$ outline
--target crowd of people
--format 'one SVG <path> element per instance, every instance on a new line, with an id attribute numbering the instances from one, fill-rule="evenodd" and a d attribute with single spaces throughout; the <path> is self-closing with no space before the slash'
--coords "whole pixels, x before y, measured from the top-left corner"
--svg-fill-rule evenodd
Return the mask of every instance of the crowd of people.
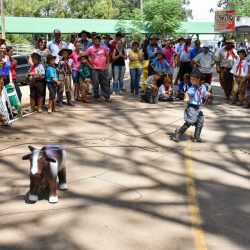
<path id="1" fill-rule="evenodd" d="M 198 40 L 193 41 L 191 36 L 179 38 L 176 42 L 169 40 L 160 40 L 156 35 L 152 35 L 142 44 L 138 41 L 131 41 L 131 49 L 127 51 L 121 32 L 117 32 L 113 38 L 109 35 L 100 36 L 94 32 L 82 31 L 78 34 L 72 32 L 69 43 L 62 40 L 60 30 L 54 29 L 54 39 L 48 42 L 42 37 L 38 39 L 36 47 L 30 56 L 29 61 L 31 66 L 27 76 L 30 88 L 30 112 L 36 111 L 43 112 L 47 87 L 49 94 L 48 98 L 47 111 L 50 115 L 65 104 L 72 106 L 77 102 L 89 103 L 91 95 L 94 102 L 102 101 L 111 102 L 112 95 L 124 95 L 124 79 L 126 68 L 126 60 L 129 59 L 130 87 L 130 95 L 136 96 L 140 94 L 141 101 L 151 103 L 163 101 L 185 100 L 185 95 L 192 86 L 190 75 L 194 69 L 198 69 L 201 74 L 200 81 L 210 93 L 208 100 L 212 100 L 212 90 L 211 86 L 215 64 L 220 77 L 220 82 L 225 94 L 226 99 L 231 99 L 231 104 L 239 103 L 241 106 L 246 100 L 246 107 L 250 108 L 250 98 L 248 82 L 250 78 L 250 57 L 244 48 L 235 49 L 235 44 L 232 39 L 228 39 L 213 52 L 208 44 L 203 44 Z M 7 47 L 3 38 L 0 42 L 1 82 L 3 86 L 10 83 L 14 84 L 18 97 L 21 103 L 22 95 L 19 85 L 16 81 L 16 75 L 15 71 L 16 61 L 12 59 L 13 48 Z M 175 67 L 178 71 L 174 80 Z"/>

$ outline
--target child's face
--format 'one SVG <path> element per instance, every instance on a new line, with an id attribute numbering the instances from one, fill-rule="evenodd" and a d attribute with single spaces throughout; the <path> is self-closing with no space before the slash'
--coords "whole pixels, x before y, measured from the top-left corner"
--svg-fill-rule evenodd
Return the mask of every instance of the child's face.
<path id="1" fill-rule="evenodd" d="M 154 76 L 154 80 L 159 80 L 160 79 L 160 75 L 156 74 Z"/>
<path id="2" fill-rule="evenodd" d="M 62 53 L 62 57 L 63 59 L 67 59 L 69 56 L 68 52 L 67 51 L 63 51 Z"/>
<path id="3" fill-rule="evenodd" d="M 189 83 L 190 79 L 189 81 L 189 78 L 184 78 L 184 82 L 187 83 Z"/>
<path id="4" fill-rule="evenodd" d="M 193 76 L 192 77 L 191 75 L 190 80 L 192 84 L 192 85 L 197 86 L 201 85 L 200 84 L 200 78 Z"/>
<path id="5" fill-rule="evenodd" d="M 81 62 L 82 64 L 86 64 L 87 62 L 86 58 L 82 57 L 84 58 L 81 58 Z"/>
<path id="6" fill-rule="evenodd" d="M 49 61 L 50 65 L 55 66 L 55 59 L 54 58 Z"/>
<path id="7" fill-rule="evenodd" d="M 240 60 L 243 60 L 244 58 L 244 53 L 241 53 L 240 51 L 239 56 Z"/>
<path id="8" fill-rule="evenodd" d="M 32 63 L 36 65 L 40 62 L 39 61 L 37 58 L 32 58 Z"/>
<path id="9" fill-rule="evenodd" d="M 157 57 L 158 59 L 162 59 L 163 58 L 162 54 L 158 54 Z"/>

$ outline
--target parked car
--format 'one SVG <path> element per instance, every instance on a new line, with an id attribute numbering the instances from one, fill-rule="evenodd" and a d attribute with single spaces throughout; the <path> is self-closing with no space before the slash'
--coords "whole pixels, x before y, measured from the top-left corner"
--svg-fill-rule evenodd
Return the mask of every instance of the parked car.
<path id="1" fill-rule="evenodd" d="M 27 75 L 29 70 L 31 66 L 28 62 L 29 56 L 30 55 L 16 55 L 12 57 L 12 58 L 17 61 L 16 71 L 17 77 L 17 83 L 24 84 L 26 84 L 26 75 Z"/>

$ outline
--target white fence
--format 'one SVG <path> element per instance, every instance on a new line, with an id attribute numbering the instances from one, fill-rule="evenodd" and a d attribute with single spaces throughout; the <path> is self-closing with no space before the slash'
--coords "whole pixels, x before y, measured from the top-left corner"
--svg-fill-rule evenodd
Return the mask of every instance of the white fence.
<path id="1" fill-rule="evenodd" d="M 13 47 L 14 51 L 13 50 L 13 55 L 22 55 L 26 54 L 26 55 L 31 53 L 35 46 L 30 44 L 9 44 L 7 45 Z"/>

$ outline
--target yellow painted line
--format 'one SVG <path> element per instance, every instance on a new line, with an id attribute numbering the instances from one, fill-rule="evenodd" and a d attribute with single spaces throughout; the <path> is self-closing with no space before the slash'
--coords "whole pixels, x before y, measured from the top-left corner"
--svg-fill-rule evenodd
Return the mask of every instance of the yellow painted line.
<path id="1" fill-rule="evenodd" d="M 198 250 L 206 250 L 208 249 L 205 241 L 205 235 L 202 226 L 203 223 L 201 218 L 200 211 L 198 203 L 196 196 L 196 188 L 195 183 L 193 177 L 192 156 L 191 143 L 188 139 L 184 147 L 184 163 L 186 179 L 186 184 L 187 192 L 189 207 L 189 211 L 191 222 L 192 229 L 192 233 L 194 238 L 195 249 Z M 190 136 L 191 133 L 189 129 L 186 133 Z"/>

